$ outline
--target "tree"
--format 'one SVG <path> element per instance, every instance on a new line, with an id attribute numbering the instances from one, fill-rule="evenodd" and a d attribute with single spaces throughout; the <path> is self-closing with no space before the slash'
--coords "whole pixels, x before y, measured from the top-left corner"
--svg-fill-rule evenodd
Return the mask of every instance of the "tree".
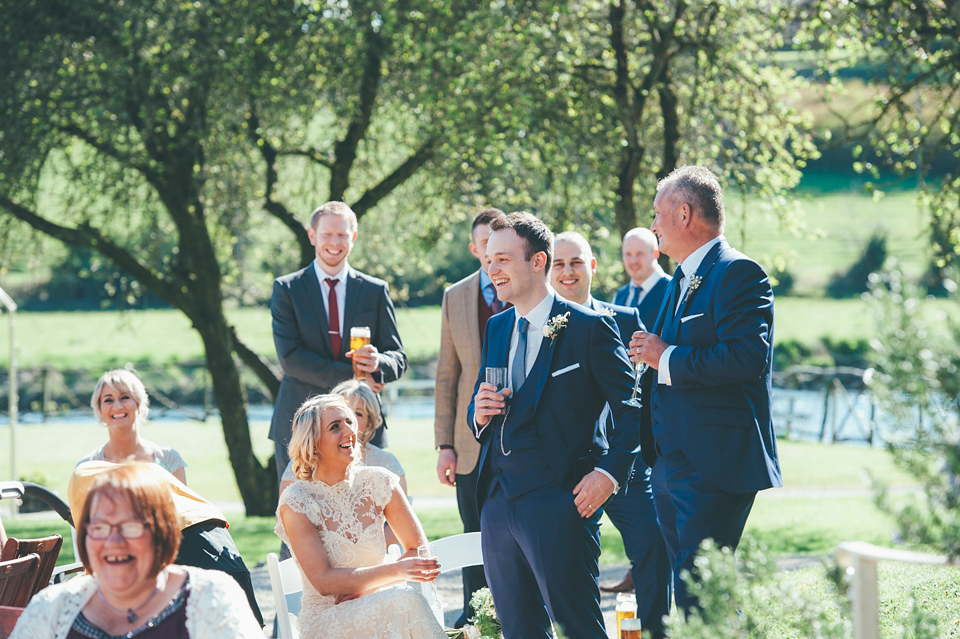
<path id="1" fill-rule="evenodd" d="M 294 237 L 298 249 L 286 265 L 304 264 L 313 256 L 301 219 L 325 191 L 326 199 L 347 199 L 361 217 L 435 157 L 445 130 L 471 131 L 484 119 L 444 120 L 454 110 L 443 95 L 476 68 L 471 56 L 438 56 L 451 38 L 469 44 L 479 21 L 498 18 L 479 3 L 438 2 L 415 8 L 404 2 L 289 3 L 276 0 L 116 3 L 105 0 L 0 0 L 0 46 L 5 52 L 0 71 L 0 210 L 69 246 L 97 250 L 155 294 L 186 314 L 202 338 L 231 462 L 248 515 L 272 515 L 276 501 L 276 474 L 253 456 L 244 397 L 235 355 L 274 393 L 279 384 L 274 369 L 241 341 L 223 313 L 228 296 L 241 280 L 235 260 L 244 237 L 273 235 L 275 246 L 290 246 L 276 237 L 278 229 Z M 440 76 L 442 66 L 462 68 Z"/>
<path id="2" fill-rule="evenodd" d="M 620 234 L 652 219 L 652 200 L 656 181 L 683 163 L 705 164 L 731 179 L 736 191 L 773 202 L 800 179 L 799 168 L 817 153 L 809 131 L 810 121 L 798 111 L 797 97 L 806 80 L 777 65 L 772 53 L 781 44 L 788 16 L 771 3 L 642 0 L 638 2 L 583 0 L 570 3 L 532 31 L 539 34 L 536 68 L 543 69 L 533 80 L 540 97 L 526 136 L 544 161 L 547 187 L 569 191 L 582 180 L 593 180 L 597 199 L 575 201 L 574 208 L 614 210 L 614 226 Z"/>
<path id="3" fill-rule="evenodd" d="M 842 139 L 856 141 L 856 169 L 879 177 L 879 168 L 890 168 L 902 176 L 915 176 L 921 188 L 920 204 L 929 211 L 930 267 L 924 281 L 929 291 L 942 293 L 949 269 L 960 265 L 960 94 L 960 4 L 938 0 L 857 0 L 849 3 L 823 0 L 803 4 L 797 20 L 805 24 L 794 39 L 830 53 L 821 57 L 828 61 L 820 72 L 830 78 L 853 64 L 874 70 L 873 85 L 878 93 L 867 116 L 854 120 L 839 134 Z M 943 173 L 934 188 L 928 188 L 927 177 L 934 169 Z"/>

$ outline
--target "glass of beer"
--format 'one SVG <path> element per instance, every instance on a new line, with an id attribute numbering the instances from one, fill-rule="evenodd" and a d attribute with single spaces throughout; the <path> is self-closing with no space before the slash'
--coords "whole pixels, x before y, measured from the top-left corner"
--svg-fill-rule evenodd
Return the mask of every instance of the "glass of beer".
<path id="1" fill-rule="evenodd" d="M 365 326 L 355 326 L 350 328 L 350 350 L 354 352 L 366 345 L 371 344 L 371 331 L 369 327 Z M 353 366 L 354 378 L 358 380 L 364 380 L 366 373 L 358 368 L 356 359 L 353 359 Z"/>
<path id="2" fill-rule="evenodd" d="M 642 636 L 641 621 L 635 618 L 626 618 L 621 621 L 619 639 L 641 639 Z"/>
<path id="3" fill-rule="evenodd" d="M 617 601 L 615 609 L 617 629 L 617 637 L 621 637 L 622 620 L 636 617 L 637 606 L 635 594 L 631 593 L 619 593 L 617 596 Z"/>

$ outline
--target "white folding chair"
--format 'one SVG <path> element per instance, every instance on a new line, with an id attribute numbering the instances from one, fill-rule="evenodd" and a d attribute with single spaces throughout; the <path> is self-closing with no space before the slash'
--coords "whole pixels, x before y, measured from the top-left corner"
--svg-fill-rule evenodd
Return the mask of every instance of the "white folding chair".
<path id="1" fill-rule="evenodd" d="M 291 557 L 280 562 L 276 553 L 267 553 L 267 563 L 275 605 L 279 639 L 300 639 L 297 627 L 297 619 L 301 606 L 302 584 L 301 574 L 295 560 Z"/>
<path id="2" fill-rule="evenodd" d="M 441 572 L 446 572 L 472 566 L 483 565 L 481 542 L 481 532 L 471 532 L 438 539 L 431 543 L 432 547 L 440 565 Z M 435 589 L 431 588 L 429 582 L 418 582 L 422 593 L 429 604 L 441 626 L 444 626 L 443 610 L 434 597 Z"/>

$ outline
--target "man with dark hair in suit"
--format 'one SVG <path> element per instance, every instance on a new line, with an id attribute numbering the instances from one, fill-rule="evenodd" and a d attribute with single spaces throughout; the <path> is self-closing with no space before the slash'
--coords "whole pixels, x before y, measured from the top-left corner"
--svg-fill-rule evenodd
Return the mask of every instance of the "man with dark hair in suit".
<path id="1" fill-rule="evenodd" d="M 618 290 L 614 299 L 615 304 L 639 308 L 641 321 L 648 327 L 652 326 L 657 316 L 671 278 L 665 274 L 657 261 L 660 255 L 657 238 L 649 229 L 638 227 L 626 232 L 622 242 L 622 258 L 624 269 L 631 279 L 629 283 Z"/>
<path id="2" fill-rule="evenodd" d="M 490 233 L 490 222 L 504 213 L 499 209 L 487 208 L 477 214 L 472 221 L 469 251 L 480 261 L 480 269 L 452 285 L 444 292 L 442 304 L 441 339 L 435 379 L 435 445 L 439 451 L 437 469 L 440 482 L 449 486 L 455 486 L 459 511 L 465 532 L 480 532 L 480 521 L 476 500 L 477 466 L 480 447 L 467 423 L 466 414 L 480 367 L 483 333 L 487 320 L 504 308 L 486 271 L 485 252 Z M 473 615 L 469 602 L 475 591 L 486 586 L 482 566 L 463 568 L 463 613 L 453 626 L 460 629 Z"/>
<path id="3" fill-rule="evenodd" d="M 329 392 L 336 384 L 353 376 L 352 359 L 365 374 L 367 382 L 377 391 L 386 383 L 397 380 L 406 370 L 407 361 L 398 332 L 394 308 L 386 282 L 359 272 L 349 267 L 347 259 L 357 238 L 357 218 L 346 203 L 332 201 L 322 205 L 312 213 L 307 234 L 316 251 L 316 259 L 305 268 L 277 279 L 274 283 L 271 305 L 275 346 L 284 375 L 276 401 L 269 436 L 275 444 L 278 478 L 283 474 L 289 460 L 287 448 L 290 438 L 294 413 L 308 397 Z M 370 328 L 371 343 L 354 352 L 349 352 L 350 327 L 365 326 Z"/>
<path id="4" fill-rule="evenodd" d="M 704 167 L 686 166 L 677 169 L 659 183 L 654 205 L 656 216 L 651 229 L 659 237 L 661 250 L 679 263 L 666 303 L 651 332 L 636 332 L 630 342 L 631 359 L 650 365 L 642 379 L 644 405 L 641 411 L 642 457 L 651 468 L 656 511 L 673 567 L 676 604 L 685 611 L 698 606 L 697 600 L 680 578 L 683 570 L 694 571 L 695 554 L 701 542 L 708 538 L 735 550 L 758 491 L 782 485 L 771 411 L 771 375 L 773 340 L 773 294 L 767 275 L 758 264 L 730 246 L 723 236 L 724 210 L 721 187 L 715 175 Z"/>
<path id="5" fill-rule="evenodd" d="M 481 444 L 477 492 L 481 522 L 484 568 L 505 639 L 550 639 L 553 620 L 569 639 L 603 639 L 607 638 L 599 602 L 599 515 L 601 507 L 629 478 L 637 454 L 639 413 L 622 402 L 631 396 L 633 373 L 613 319 L 558 297 L 547 282 L 553 254 L 553 235 L 539 219 L 528 213 L 515 213 L 494 219 L 487 247 L 488 271 L 501 300 L 515 305 L 487 321 L 481 366 L 467 418 Z M 486 367 L 506 368 L 508 384 L 503 390 L 484 380 Z M 612 419 L 598 422 L 604 407 L 609 403 Z"/>
<path id="6" fill-rule="evenodd" d="M 649 479 L 650 469 L 640 459 L 636 459 L 631 477 L 607 503 L 604 507 L 605 512 L 621 534 L 626 554 L 631 563 L 629 588 L 623 590 L 635 590 L 637 605 L 637 616 L 644 630 L 650 632 L 655 639 L 664 637 L 663 617 L 669 614 L 671 589 L 671 569 L 663 538 L 658 526 Z M 621 339 L 629 340 L 634 332 L 645 329 L 639 317 L 637 308 L 621 306 L 597 300 L 591 294 L 591 285 L 597 262 L 586 239 L 579 232 L 567 231 L 555 236 L 553 262 L 550 274 L 551 284 L 560 296 L 598 312 L 611 314 L 617 324 Z M 602 420 L 610 414 L 606 409 Z"/>

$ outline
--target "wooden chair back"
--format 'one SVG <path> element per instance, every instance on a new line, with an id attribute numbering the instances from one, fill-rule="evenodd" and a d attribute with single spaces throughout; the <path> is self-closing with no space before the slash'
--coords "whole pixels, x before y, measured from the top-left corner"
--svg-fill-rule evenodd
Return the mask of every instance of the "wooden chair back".
<path id="1" fill-rule="evenodd" d="M 27 556 L 0 563 L 0 606 L 25 607 L 27 602 L 33 594 L 33 589 L 40 563 L 40 557 L 35 553 Z"/>
<path id="2" fill-rule="evenodd" d="M 0 639 L 7 639 L 12 633 L 13 629 L 23 610 L 23 608 L 18 607 L 0 606 Z"/>
<path id="3" fill-rule="evenodd" d="M 37 554 L 40 558 L 40 564 L 34 585 L 30 596 L 49 585 L 53 571 L 56 565 L 63 539 L 61 535 L 56 534 L 48 537 L 35 539 L 26 539 L 8 538 L 0 553 L 0 561 L 8 561 L 12 559 L 24 557 L 30 554 Z"/>

